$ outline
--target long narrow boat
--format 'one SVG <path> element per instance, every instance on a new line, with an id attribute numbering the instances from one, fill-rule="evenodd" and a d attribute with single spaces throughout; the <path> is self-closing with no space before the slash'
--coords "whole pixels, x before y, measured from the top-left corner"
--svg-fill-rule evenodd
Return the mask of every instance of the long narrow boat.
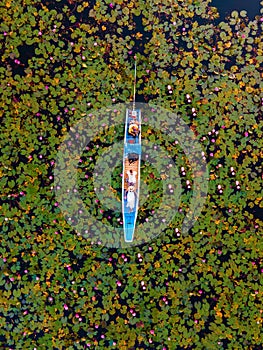
<path id="1" fill-rule="evenodd" d="M 135 109 L 135 103 L 133 109 L 126 109 L 125 133 L 124 140 L 123 170 L 122 187 L 122 208 L 123 218 L 124 238 L 126 242 L 132 242 L 133 240 L 138 210 L 139 202 L 140 180 L 141 147 L 141 113 L 140 109 Z"/>
<path id="2" fill-rule="evenodd" d="M 127 108 L 126 111 L 125 127 L 124 144 L 123 165 L 122 192 L 122 203 L 123 225 L 125 242 L 132 242 L 134 235 L 139 204 L 140 180 L 141 147 L 141 110 L 135 108 L 136 86 L 136 55 L 135 57 L 134 82 L 133 101 L 133 105 L 132 109 Z"/>

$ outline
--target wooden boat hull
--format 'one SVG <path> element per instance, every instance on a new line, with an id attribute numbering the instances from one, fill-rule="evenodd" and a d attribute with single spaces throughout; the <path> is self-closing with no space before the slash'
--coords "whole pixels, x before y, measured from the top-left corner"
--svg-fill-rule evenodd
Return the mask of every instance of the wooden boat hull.
<path id="1" fill-rule="evenodd" d="M 141 150 L 141 110 L 133 110 L 127 109 L 126 112 L 125 133 L 124 142 L 123 167 L 122 190 L 122 206 L 123 222 L 124 236 L 125 242 L 132 242 L 133 240 L 139 204 L 140 176 Z M 129 134 L 129 127 L 135 122 L 137 122 L 139 134 L 134 135 Z M 135 188 L 134 189 L 135 194 L 133 197 L 133 194 L 128 192 L 131 187 Z M 131 178 L 136 181 L 130 182 L 129 180 Z M 132 170 L 132 178 L 130 170 Z"/>

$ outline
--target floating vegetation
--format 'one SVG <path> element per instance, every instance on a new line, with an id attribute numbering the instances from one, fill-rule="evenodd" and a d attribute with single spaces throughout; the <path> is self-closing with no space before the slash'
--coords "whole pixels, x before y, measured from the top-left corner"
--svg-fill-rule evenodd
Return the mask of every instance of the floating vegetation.
<path id="1" fill-rule="evenodd" d="M 0 347 L 6 349 L 218 349 L 232 348 L 259 349 L 262 343 L 262 275 L 263 271 L 262 220 L 262 122 L 263 100 L 262 41 L 263 11 L 251 21 L 245 11 L 233 11 L 225 21 L 214 24 L 219 15 L 216 8 L 210 6 L 210 1 L 103 0 L 99 1 L 18 0 L 1 2 L 0 46 L 1 58 L 0 76 L 1 160 L 1 214 L 0 280 L 1 290 Z M 107 249 L 78 235 L 63 217 L 54 194 L 53 172 L 57 149 L 72 126 L 86 114 L 90 119 L 90 129 L 97 124 L 92 111 L 132 99 L 133 58 L 136 53 L 138 64 L 137 99 L 164 107 L 178 113 L 191 128 L 202 145 L 209 169 L 209 190 L 206 204 L 201 215 L 187 237 L 180 233 L 181 218 L 188 206 L 192 182 L 190 166 L 176 143 L 172 144 L 157 132 L 148 131 L 152 141 L 164 145 L 177 165 L 182 181 L 183 195 L 179 210 L 165 231 L 155 241 L 130 249 Z M 99 156 L 105 146 L 102 140 L 94 140 L 92 147 L 83 154 L 83 164 L 79 166 L 79 186 L 83 188 L 86 204 L 101 220 L 112 220 L 113 225 L 119 226 L 119 217 L 100 206 L 92 187 L 92 160 Z M 150 193 L 138 218 L 144 222 L 161 203 L 161 188 L 158 183 L 166 174 L 158 174 L 150 164 L 144 163 L 144 179 Z M 117 197 L 121 181 L 118 177 L 120 165 L 116 164 L 111 186 Z M 105 142 L 111 143 L 121 140 L 121 131 L 110 129 Z"/>

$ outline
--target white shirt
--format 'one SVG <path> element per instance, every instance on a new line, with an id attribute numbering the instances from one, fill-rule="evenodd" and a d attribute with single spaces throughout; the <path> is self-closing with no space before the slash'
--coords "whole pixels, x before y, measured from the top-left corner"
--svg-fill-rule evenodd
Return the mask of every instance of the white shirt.
<path id="1" fill-rule="evenodd" d="M 133 171 L 132 175 L 129 170 L 127 173 L 127 174 L 129 178 L 129 182 L 132 183 L 136 183 L 136 178 L 137 172 L 135 171 Z"/>

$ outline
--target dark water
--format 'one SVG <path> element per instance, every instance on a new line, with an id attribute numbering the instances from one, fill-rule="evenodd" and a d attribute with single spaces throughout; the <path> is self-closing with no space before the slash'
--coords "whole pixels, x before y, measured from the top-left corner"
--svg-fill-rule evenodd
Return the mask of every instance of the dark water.
<path id="1" fill-rule="evenodd" d="M 213 6 L 217 8 L 220 15 L 220 20 L 223 21 L 227 15 L 228 15 L 234 10 L 239 10 L 237 11 L 246 10 L 249 18 L 252 19 L 257 15 L 260 15 L 260 0 L 212 0 L 211 6 Z"/>

